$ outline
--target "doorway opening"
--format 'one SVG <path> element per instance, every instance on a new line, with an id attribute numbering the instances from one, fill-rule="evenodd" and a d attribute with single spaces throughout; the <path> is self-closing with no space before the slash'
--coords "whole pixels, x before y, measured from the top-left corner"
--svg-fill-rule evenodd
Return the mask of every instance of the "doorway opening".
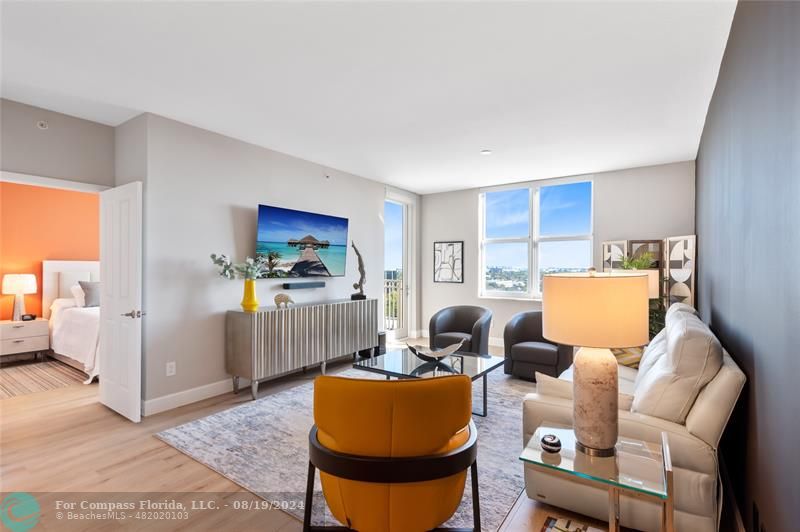
<path id="1" fill-rule="evenodd" d="M 115 188 L 37 176 L 0 171 L 0 275 L 3 295 L 0 308 L 0 401 L 40 392 L 84 386 L 98 395 L 99 402 L 135 422 L 141 418 L 141 340 L 142 187 L 141 182 L 132 182 Z"/>
<path id="2" fill-rule="evenodd" d="M 384 209 L 384 226 L 385 230 L 384 245 L 384 275 L 383 288 L 384 310 L 384 326 L 389 340 L 404 338 L 408 337 L 408 319 L 409 307 L 408 303 L 410 288 L 408 281 L 408 209 L 406 204 L 386 199 Z"/>
<path id="3" fill-rule="evenodd" d="M 0 185 L 0 275 L 3 284 L 0 308 L 0 344 L 0 400 L 75 386 L 89 386 L 96 394 L 99 363 L 97 353 L 100 319 L 99 297 L 100 265 L 100 194 L 93 190 L 73 190 L 2 180 Z"/>

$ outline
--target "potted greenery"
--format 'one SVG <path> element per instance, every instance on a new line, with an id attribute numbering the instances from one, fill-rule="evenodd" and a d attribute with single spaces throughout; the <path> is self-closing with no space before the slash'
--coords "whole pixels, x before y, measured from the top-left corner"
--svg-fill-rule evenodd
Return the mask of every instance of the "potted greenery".
<path id="1" fill-rule="evenodd" d="M 665 318 L 665 311 L 663 302 L 660 298 L 650 299 L 649 318 L 649 333 L 651 339 L 663 329 Z M 651 270 L 654 263 L 654 255 L 650 252 L 645 252 L 635 256 L 627 257 L 623 258 L 622 265 L 622 269 L 631 270 Z M 659 278 L 659 287 L 661 282 L 660 277 L 660 272 L 658 272 Z"/>
<path id="2" fill-rule="evenodd" d="M 254 312 L 258 309 L 259 303 L 256 295 L 255 284 L 255 280 L 265 275 L 265 273 L 271 270 L 268 265 L 267 258 L 260 256 L 256 258 L 247 257 L 244 263 L 232 263 L 229 257 L 223 254 L 211 254 L 210 256 L 213 263 L 219 267 L 219 276 L 232 280 L 238 277 L 244 279 L 244 291 L 243 298 L 241 302 L 242 309 L 247 312 Z"/>

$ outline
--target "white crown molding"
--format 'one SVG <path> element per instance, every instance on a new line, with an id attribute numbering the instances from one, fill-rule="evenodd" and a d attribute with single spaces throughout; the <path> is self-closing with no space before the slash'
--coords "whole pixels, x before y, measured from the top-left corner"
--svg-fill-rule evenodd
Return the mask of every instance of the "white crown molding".
<path id="1" fill-rule="evenodd" d="M 84 192 L 99 192 L 113 188 L 108 186 L 54 178 L 4 171 L 0 171 L 0 182 L 4 182 L 29 185 L 51 188 Z"/>

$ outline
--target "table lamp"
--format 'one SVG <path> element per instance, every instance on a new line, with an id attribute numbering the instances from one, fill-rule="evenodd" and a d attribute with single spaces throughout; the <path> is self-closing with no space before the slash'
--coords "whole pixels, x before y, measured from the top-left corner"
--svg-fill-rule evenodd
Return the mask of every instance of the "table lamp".
<path id="1" fill-rule="evenodd" d="M 5 295 L 14 295 L 15 299 L 12 321 L 19 321 L 25 312 L 25 301 L 24 296 L 27 294 L 33 294 L 37 293 L 37 280 L 35 274 L 4 274 L 2 284 L 2 293 Z"/>
<path id="2" fill-rule="evenodd" d="M 623 273 L 590 273 L 545 275 L 543 281 L 542 309 L 544 337 L 552 342 L 580 347 L 573 361 L 573 412 L 576 447 L 584 453 L 594 456 L 613 456 L 618 434 L 618 363 L 609 348 L 641 346 L 648 342 L 649 303 L 648 298 L 648 277 L 645 272 Z"/>

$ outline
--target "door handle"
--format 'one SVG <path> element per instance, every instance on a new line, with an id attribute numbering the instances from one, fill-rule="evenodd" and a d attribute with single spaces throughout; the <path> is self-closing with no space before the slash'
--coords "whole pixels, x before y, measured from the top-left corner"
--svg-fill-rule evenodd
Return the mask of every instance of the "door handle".
<path id="1" fill-rule="evenodd" d="M 141 317 L 146 314 L 141 311 L 135 310 L 129 311 L 131 312 L 121 314 L 121 316 L 125 317 L 136 318 L 141 318 Z"/>

